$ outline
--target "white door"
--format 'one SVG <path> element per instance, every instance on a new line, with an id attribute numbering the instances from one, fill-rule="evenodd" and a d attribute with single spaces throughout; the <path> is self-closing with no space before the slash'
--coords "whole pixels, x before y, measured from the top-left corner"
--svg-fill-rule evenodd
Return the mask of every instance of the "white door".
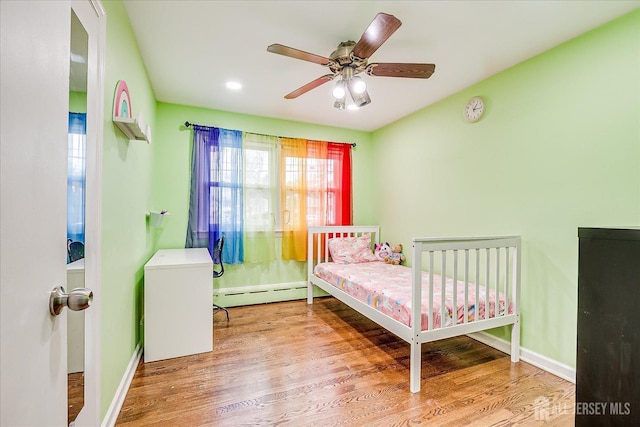
<path id="1" fill-rule="evenodd" d="M 0 275 L 1 279 L 1 398 L 0 419 L 3 426 L 25 425 L 34 426 L 65 425 L 67 417 L 66 398 L 66 314 L 53 318 L 49 312 L 49 293 L 54 286 L 66 284 L 66 148 L 63 142 L 67 134 L 69 61 L 65 60 L 69 48 L 69 5 L 61 2 L 42 2 L 35 8 L 33 2 L 2 2 L 0 6 L 1 27 L 1 166 L 1 217 Z"/>
<path id="2" fill-rule="evenodd" d="M 104 120 L 104 63 L 106 32 L 105 12 L 99 0 L 75 0 L 70 3 L 74 13 L 88 35 L 86 64 L 87 92 L 86 178 L 85 209 L 85 286 L 94 291 L 94 299 L 90 308 L 85 311 L 85 342 L 84 397 L 83 407 L 75 421 L 75 427 L 96 426 L 101 424 L 100 412 L 100 347 L 101 327 L 100 323 L 101 309 L 101 235 L 102 187 L 101 178 L 103 126 Z"/>
<path id="3" fill-rule="evenodd" d="M 0 336 L 0 426 L 62 426 L 67 424 L 67 389 L 66 308 L 62 315 L 54 317 L 49 314 L 49 297 L 52 287 L 66 284 L 66 169 L 68 118 L 70 28 L 70 1 L 0 1 L 1 60 L 0 65 Z"/>

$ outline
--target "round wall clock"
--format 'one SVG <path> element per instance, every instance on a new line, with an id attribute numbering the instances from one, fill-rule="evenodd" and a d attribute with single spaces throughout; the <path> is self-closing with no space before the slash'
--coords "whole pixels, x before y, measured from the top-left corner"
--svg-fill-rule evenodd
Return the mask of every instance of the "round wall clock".
<path id="1" fill-rule="evenodd" d="M 484 112 L 485 107 L 482 98 L 478 97 L 474 97 L 469 100 L 464 109 L 464 117 L 470 122 L 477 122 L 482 116 Z"/>

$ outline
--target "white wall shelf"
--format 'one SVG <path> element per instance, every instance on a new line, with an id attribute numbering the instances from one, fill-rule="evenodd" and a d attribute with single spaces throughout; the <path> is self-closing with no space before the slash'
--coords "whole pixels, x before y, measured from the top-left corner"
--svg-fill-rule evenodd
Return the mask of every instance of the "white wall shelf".
<path id="1" fill-rule="evenodd" d="M 148 213 L 149 217 L 149 222 L 150 226 L 155 227 L 161 227 L 165 216 L 169 215 L 168 211 L 152 211 Z"/>
<path id="2" fill-rule="evenodd" d="M 140 111 L 136 120 L 133 115 L 130 95 L 128 87 L 124 80 L 119 80 L 116 86 L 114 98 L 112 120 L 116 125 L 124 134 L 130 140 L 134 140 L 145 141 L 151 144 L 151 131 L 150 127 L 143 124 L 142 114 Z"/>
<path id="3" fill-rule="evenodd" d="M 137 140 L 149 142 L 149 140 L 145 132 L 141 128 L 137 120 L 133 118 L 117 117 L 113 117 L 113 121 L 116 125 L 124 134 L 129 140 Z"/>

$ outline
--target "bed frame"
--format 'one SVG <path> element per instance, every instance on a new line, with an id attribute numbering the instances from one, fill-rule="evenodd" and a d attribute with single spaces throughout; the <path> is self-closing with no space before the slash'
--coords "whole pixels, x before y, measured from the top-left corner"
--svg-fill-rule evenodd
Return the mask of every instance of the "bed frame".
<path id="1" fill-rule="evenodd" d="M 428 292 L 428 330 L 421 331 L 421 304 L 412 304 L 411 327 L 391 318 L 314 275 L 314 266 L 331 260 L 326 242 L 333 237 L 359 236 L 370 233 L 372 243 L 380 241 L 380 230 L 378 226 L 326 226 L 308 228 L 308 304 L 313 304 L 313 285 L 317 286 L 410 344 L 410 389 L 412 393 L 420 391 L 421 359 L 421 344 L 507 325 L 511 325 L 511 362 L 519 362 L 520 346 L 519 308 L 520 290 L 520 236 L 433 238 L 413 238 L 412 265 L 412 301 L 422 301 L 422 269 L 429 272 L 429 278 L 424 290 Z M 454 294 L 463 285 L 465 298 L 464 319 L 460 324 L 453 315 L 452 325 L 433 328 L 433 273 L 446 272 L 446 276 L 453 279 Z M 474 288 L 477 296 L 479 284 L 485 285 L 486 298 L 490 289 L 503 293 L 512 309 L 500 312 L 496 306 L 494 317 L 489 317 L 489 306 L 485 307 L 483 318 L 478 318 L 478 310 L 474 310 L 474 319 L 468 321 L 468 290 Z M 444 296 L 439 317 L 444 320 Z M 454 300 L 454 312 L 458 309 Z"/>

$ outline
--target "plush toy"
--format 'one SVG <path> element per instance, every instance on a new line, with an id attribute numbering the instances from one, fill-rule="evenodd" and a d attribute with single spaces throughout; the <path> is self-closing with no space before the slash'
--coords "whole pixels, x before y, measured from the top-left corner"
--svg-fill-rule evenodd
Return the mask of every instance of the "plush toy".
<path id="1" fill-rule="evenodd" d="M 398 265 L 404 262 L 407 258 L 401 253 L 403 249 L 402 244 L 395 244 L 390 246 L 391 252 L 384 260 L 385 263 L 389 263 L 393 265 Z"/>
<path id="2" fill-rule="evenodd" d="M 374 245 L 374 254 L 378 260 L 395 265 L 400 264 L 406 260 L 406 257 L 401 253 L 403 248 L 401 244 L 396 244 L 392 245 L 387 242 Z"/>
<path id="3" fill-rule="evenodd" d="M 391 246 L 387 243 L 376 243 L 374 246 L 374 254 L 376 258 L 380 261 L 385 261 L 385 259 L 389 257 L 392 253 Z"/>

